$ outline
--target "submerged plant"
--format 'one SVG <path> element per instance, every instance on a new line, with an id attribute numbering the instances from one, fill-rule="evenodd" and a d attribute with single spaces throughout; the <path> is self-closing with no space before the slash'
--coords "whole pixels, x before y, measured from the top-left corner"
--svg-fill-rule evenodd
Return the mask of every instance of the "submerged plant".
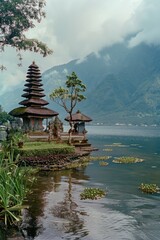
<path id="1" fill-rule="evenodd" d="M 155 184 L 147 184 L 141 183 L 141 186 L 140 184 L 139 188 L 142 192 L 149 193 L 151 194 L 156 193 L 160 191 L 160 188 Z"/>
<path id="2" fill-rule="evenodd" d="M 89 199 L 94 200 L 104 197 L 106 195 L 105 191 L 99 188 L 85 188 L 84 190 L 80 195 L 81 200 Z"/>

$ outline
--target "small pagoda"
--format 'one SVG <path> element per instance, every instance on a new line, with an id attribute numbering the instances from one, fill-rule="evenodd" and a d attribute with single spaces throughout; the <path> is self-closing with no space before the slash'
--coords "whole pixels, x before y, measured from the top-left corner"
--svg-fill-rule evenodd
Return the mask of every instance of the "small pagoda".
<path id="1" fill-rule="evenodd" d="M 52 110 L 45 107 L 45 106 L 49 104 L 46 100 L 42 98 L 45 97 L 43 86 L 41 78 L 41 74 L 38 66 L 37 66 L 34 61 L 29 67 L 27 73 L 25 87 L 23 90 L 25 93 L 21 96 L 25 98 L 24 100 L 19 103 L 23 107 L 16 108 L 11 111 L 10 114 L 11 115 L 15 117 L 18 117 L 23 119 L 23 129 L 25 132 L 36 131 L 42 131 L 43 129 L 43 125 L 42 123 L 44 119 L 50 118 L 58 115 L 58 113 Z"/>

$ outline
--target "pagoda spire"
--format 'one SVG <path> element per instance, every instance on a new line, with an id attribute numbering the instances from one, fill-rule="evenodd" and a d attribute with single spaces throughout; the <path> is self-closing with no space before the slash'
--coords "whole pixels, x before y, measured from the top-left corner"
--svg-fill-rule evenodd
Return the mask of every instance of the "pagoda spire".
<path id="1" fill-rule="evenodd" d="M 10 113 L 12 116 L 19 117 L 23 119 L 23 127 L 25 131 L 33 131 L 42 130 L 43 128 L 42 123 L 43 119 L 52 117 L 58 115 L 58 113 L 52 110 L 45 107 L 43 107 L 49 104 L 46 100 L 43 99 L 45 96 L 42 82 L 41 75 L 39 68 L 36 64 L 34 60 L 31 65 L 28 68 L 27 74 L 26 77 L 26 83 L 24 84 L 25 88 L 23 89 L 24 93 L 21 96 L 26 99 L 22 100 L 19 104 L 23 106 L 12 110 Z"/>

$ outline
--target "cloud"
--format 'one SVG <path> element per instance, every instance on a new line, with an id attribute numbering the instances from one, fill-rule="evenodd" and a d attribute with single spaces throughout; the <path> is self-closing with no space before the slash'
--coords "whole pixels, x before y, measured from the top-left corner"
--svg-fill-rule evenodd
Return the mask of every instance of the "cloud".
<path id="1" fill-rule="evenodd" d="M 53 55 L 47 59 L 50 64 L 55 65 L 64 63 L 73 59 L 83 58 L 92 52 L 97 52 L 105 46 L 114 44 L 113 43 L 122 41 L 129 31 L 126 27 L 130 28 L 127 24 L 139 4 L 142 0 L 99 0 L 101 1 L 93 0 L 56 0 L 47 0 L 46 11 L 46 19 L 42 21 L 40 25 L 39 25 L 29 33 L 32 37 L 34 33 L 40 39 L 47 43 L 54 51 Z"/>
<path id="2" fill-rule="evenodd" d="M 51 20 L 46 22 L 46 33 L 42 35 L 50 42 L 55 52 L 56 59 L 62 59 L 66 60 L 70 59 L 83 58 L 88 54 L 92 52 L 96 52 L 106 45 L 110 45 L 114 43 L 119 41 L 123 41 L 124 36 L 127 34 L 126 24 L 129 20 L 134 11 L 137 7 L 140 1 L 136 0 L 99 0 L 101 1 L 93 0 L 77 0 L 79 1 L 71 0 L 58 0 L 49 0 L 47 7 L 47 17 Z M 49 36 L 47 33 L 48 32 L 47 27 L 49 30 Z"/>
<path id="3" fill-rule="evenodd" d="M 139 6 L 137 10 L 133 16 L 130 20 L 130 26 L 132 26 L 132 30 L 134 30 L 138 32 L 137 35 L 132 38 L 130 42 L 130 46 L 132 47 L 144 42 L 148 44 L 154 44 L 159 45 L 160 43 L 160 33 L 159 29 L 160 15 L 159 13 L 160 9 L 160 1 L 158 0 L 143 0 Z"/>
<path id="4" fill-rule="evenodd" d="M 37 38 L 41 41 L 45 42 L 54 51 L 53 55 L 44 58 L 38 54 L 36 54 L 29 52 L 22 53 L 23 57 L 23 66 L 19 69 L 17 65 L 18 59 L 16 56 L 17 53 L 12 49 L 7 48 L 4 53 L 0 53 L 1 55 L 0 65 L 2 64 L 7 66 L 7 71 L 5 74 L 0 72 L 1 79 L 0 82 L 0 94 L 10 90 L 17 84 L 23 81 L 25 78 L 28 67 L 32 62 L 34 60 L 40 68 L 41 72 L 42 72 L 56 65 L 63 64 L 74 59 L 85 59 L 85 56 L 93 52 L 98 55 L 98 51 L 104 47 L 119 42 L 123 42 L 127 35 L 133 33 L 138 33 L 130 40 L 130 47 L 134 46 L 142 42 L 159 44 L 160 36 L 159 26 L 160 18 L 159 12 L 160 8 L 160 0 L 77 0 L 46 0 L 46 17 L 40 24 L 36 24 L 36 27 L 27 33 L 28 37 Z"/>

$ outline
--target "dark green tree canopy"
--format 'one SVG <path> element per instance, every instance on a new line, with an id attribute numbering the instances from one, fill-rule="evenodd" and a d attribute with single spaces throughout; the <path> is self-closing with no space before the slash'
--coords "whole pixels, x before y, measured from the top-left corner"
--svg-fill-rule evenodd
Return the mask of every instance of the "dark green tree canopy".
<path id="1" fill-rule="evenodd" d="M 2 106 L 0 104 L 0 124 L 3 124 L 9 121 L 13 120 L 13 117 L 3 110 Z"/>
<path id="2" fill-rule="evenodd" d="M 44 56 L 45 56 L 52 53 L 52 49 L 51 51 L 45 44 L 41 42 L 36 39 L 30 39 L 26 38 L 25 33 L 27 31 L 31 28 L 35 28 L 35 22 L 39 22 L 45 17 L 45 13 L 43 9 L 45 5 L 45 0 L 0 0 L 0 50 L 3 51 L 5 46 L 9 45 L 10 46 L 15 48 L 18 50 L 27 50 L 31 51 L 38 52 Z"/>

